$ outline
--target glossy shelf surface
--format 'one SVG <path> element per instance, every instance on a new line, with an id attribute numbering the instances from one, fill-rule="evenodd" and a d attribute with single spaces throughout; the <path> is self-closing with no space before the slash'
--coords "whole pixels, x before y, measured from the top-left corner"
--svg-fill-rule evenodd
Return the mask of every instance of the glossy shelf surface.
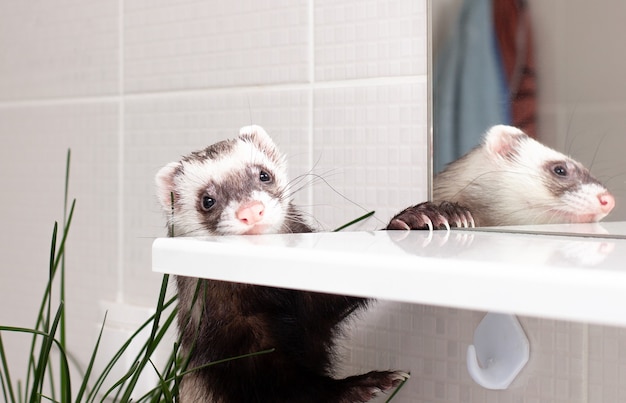
<path id="1" fill-rule="evenodd" d="M 612 228 L 597 237 L 584 230 L 585 236 L 572 236 L 576 229 L 569 226 L 568 236 L 525 233 L 532 228 L 528 227 L 520 233 L 501 233 L 493 229 L 468 231 L 387 231 L 209 237 L 205 238 L 158 238 L 153 245 L 153 271 L 172 274 L 262 285 L 376 298 L 414 303 L 517 314 L 613 325 L 626 326 L 626 240 L 619 235 L 626 223 L 606 223 Z M 614 238 L 609 237 L 612 229 L 618 235 Z"/>

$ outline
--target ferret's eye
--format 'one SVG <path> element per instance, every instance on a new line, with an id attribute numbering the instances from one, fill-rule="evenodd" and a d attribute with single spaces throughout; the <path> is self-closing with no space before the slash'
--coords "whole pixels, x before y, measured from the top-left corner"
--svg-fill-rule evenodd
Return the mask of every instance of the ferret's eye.
<path id="1" fill-rule="evenodd" d="M 268 182 L 271 181 L 271 176 L 265 171 L 261 170 L 259 176 L 260 181 L 264 182 Z"/>
<path id="2" fill-rule="evenodd" d="M 553 171 L 556 175 L 560 176 L 564 176 L 563 177 L 568 175 L 568 171 L 567 171 L 566 167 L 565 167 L 561 165 L 557 165 L 553 167 Z"/>
<path id="3" fill-rule="evenodd" d="M 214 206 L 216 201 L 211 197 L 207 195 L 204 195 L 202 199 L 202 208 L 207 211 L 212 207 Z"/>

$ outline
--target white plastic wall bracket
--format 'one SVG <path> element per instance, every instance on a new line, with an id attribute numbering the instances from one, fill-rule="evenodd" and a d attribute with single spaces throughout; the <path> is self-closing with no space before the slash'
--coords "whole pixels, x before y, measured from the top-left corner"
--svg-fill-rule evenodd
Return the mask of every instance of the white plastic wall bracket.
<path id="1" fill-rule="evenodd" d="M 489 312 L 483 319 L 474 331 L 474 344 L 469 346 L 467 352 L 467 368 L 470 375 L 476 383 L 488 389 L 498 390 L 507 389 L 524 367 L 529 359 L 529 342 L 518 320 L 514 315 Z"/>

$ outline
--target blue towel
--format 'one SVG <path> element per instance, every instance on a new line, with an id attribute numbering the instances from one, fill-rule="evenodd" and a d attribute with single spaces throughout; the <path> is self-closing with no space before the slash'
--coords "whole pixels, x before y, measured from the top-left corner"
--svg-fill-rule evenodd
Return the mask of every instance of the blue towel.
<path id="1" fill-rule="evenodd" d="M 487 129 L 496 124 L 510 124 L 511 118 L 507 104 L 508 100 L 506 80 L 494 31 L 491 0 L 465 0 L 450 36 L 442 49 L 435 66 L 433 87 L 434 149 L 434 173 L 439 172 L 448 164 L 478 145 Z"/>

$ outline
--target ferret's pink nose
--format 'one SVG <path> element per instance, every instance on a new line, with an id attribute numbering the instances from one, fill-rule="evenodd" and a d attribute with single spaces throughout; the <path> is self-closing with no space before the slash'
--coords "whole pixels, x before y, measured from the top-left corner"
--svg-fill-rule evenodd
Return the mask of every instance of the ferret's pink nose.
<path id="1" fill-rule="evenodd" d="M 244 205 L 237 210 L 235 214 L 238 220 L 247 225 L 253 225 L 257 223 L 263 219 L 264 211 L 265 209 L 263 203 L 258 201 L 254 201 Z"/>
<path id="2" fill-rule="evenodd" d="M 614 208 L 615 204 L 615 200 L 613 196 L 609 193 L 607 192 L 598 195 L 598 199 L 600 203 L 601 209 L 603 213 L 607 214 Z"/>

